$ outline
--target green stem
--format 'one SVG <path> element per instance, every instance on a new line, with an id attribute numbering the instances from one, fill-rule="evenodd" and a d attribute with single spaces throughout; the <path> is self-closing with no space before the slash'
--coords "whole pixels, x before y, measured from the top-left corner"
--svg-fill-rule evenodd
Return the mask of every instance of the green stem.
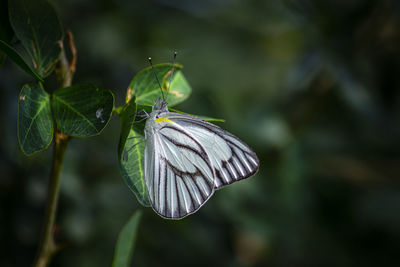
<path id="1" fill-rule="evenodd" d="M 54 137 L 55 137 L 55 141 L 53 149 L 53 159 L 48 188 L 48 195 L 44 226 L 42 234 L 42 239 L 39 247 L 39 251 L 38 256 L 34 265 L 36 267 L 43 267 L 47 266 L 53 254 L 57 251 L 57 247 L 54 240 L 53 236 L 55 216 L 56 212 L 58 199 L 60 180 L 60 176 L 62 168 L 64 155 L 66 150 L 69 139 L 69 137 L 57 131 L 56 130 Z"/>
<path id="2" fill-rule="evenodd" d="M 38 254 L 34 266 L 37 267 L 46 267 L 49 263 L 52 256 L 62 247 L 55 243 L 54 236 L 54 223 L 56 214 L 59 190 L 60 182 L 60 178 L 64 156 L 70 137 L 60 132 L 56 126 L 55 128 L 53 154 L 53 159 L 48 188 L 48 197 L 44 224 Z M 72 79 L 75 72 L 76 59 L 77 55 L 72 33 L 68 30 L 67 32 L 69 44 L 72 56 L 71 63 L 68 60 L 65 54 L 63 43 L 61 40 L 60 44 L 62 51 L 59 63 L 56 69 L 56 72 L 59 84 L 61 88 L 71 86 Z"/>
<path id="3" fill-rule="evenodd" d="M 125 106 L 123 105 L 118 107 L 113 107 L 113 114 L 115 114 L 119 116 L 121 116 L 122 111 L 123 111 Z"/>

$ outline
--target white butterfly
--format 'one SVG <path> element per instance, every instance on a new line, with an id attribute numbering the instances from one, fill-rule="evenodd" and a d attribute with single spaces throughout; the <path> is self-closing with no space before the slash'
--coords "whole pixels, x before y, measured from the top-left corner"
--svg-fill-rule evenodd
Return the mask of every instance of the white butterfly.
<path id="1" fill-rule="evenodd" d="M 259 167 L 259 160 L 251 148 L 237 137 L 213 124 L 189 115 L 179 113 L 169 112 L 166 101 L 158 97 L 145 124 L 145 139 L 146 143 L 144 157 L 144 175 L 148 196 L 154 211 L 164 218 L 175 219 L 180 219 L 195 212 L 211 197 L 215 190 L 255 174 Z"/>

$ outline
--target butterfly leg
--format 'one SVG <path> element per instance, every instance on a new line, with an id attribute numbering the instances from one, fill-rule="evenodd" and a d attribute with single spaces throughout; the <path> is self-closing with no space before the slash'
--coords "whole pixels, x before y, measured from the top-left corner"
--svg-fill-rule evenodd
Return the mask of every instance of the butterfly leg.
<path id="1" fill-rule="evenodd" d="M 130 124 L 139 123 L 145 120 L 149 117 L 151 116 L 144 110 L 140 110 L 142 111 L 138 111 L 142 113 L 139 114 L 138 112 L 136 115 L 136 117 L 141 117 L 141 119 L 136 121 L 131 122 Z M 132 114 L 131 116 L 133 116 Z"/>
<path id="2" fill-rule="evenodd" d="M 139 144 L 144 142 L 146 141 L 144 137 L 140 136 L 137 136 L 138 139 L 140 137 L 144 139 L 140 141 L 139 141 L 132 145 L 132 147 L 130 147 L 130 148 L 126 150 L 126 149 L 124 150 L 122 159 L 126 162 L 128 159 L 128 155 L 131 150 Z"/>
<path id="3" fill-rule="evenodd" d="M 131 136 L 126 139 L 129 139 L 142 138 L 143 138 L 145 137 L 138 135 L 140 136 Z"/>

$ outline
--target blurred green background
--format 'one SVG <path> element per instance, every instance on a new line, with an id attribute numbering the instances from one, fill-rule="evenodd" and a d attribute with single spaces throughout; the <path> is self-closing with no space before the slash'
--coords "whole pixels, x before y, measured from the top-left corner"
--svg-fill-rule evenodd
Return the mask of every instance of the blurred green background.
<path id="1" fill-rule="evenodd" d="M 78 64 L 74 83 L 92 82 L 116 93 L 116 106 L 123 103 L 126 89 L 133 76 L 148 64 L 147 59 L 151 55 L 154 63 L 171 62 L 173 50 L 178 51 L 178 62 L 184 65 L 184 74 L 194 90 L 192 96 L 177 108 L 186 112 L 227 119 L 222 126 L 247 142 L 258 154 L 261 164 L 258 175 L 218 191 L 197 213 L 179 221 L 164 221 L 149 208 L 142 208 L 124 183 L 118 169 L 117 150 L 120 126 L 118 117 L 114 117 L 102 134 L 93 138 L 71 140 L 66 154 L 57 219 L 57 239 L 68 246 L 55 256 L 51 266 L 110 266 L 115 242 L 122 226 L 136 209 L 144 210 L 131 266 L 400 266 L 400 228 L 400 1 L 288 0 L 283 1 L 231 0 L 179 1 L 81 0 L 53 1 L 64 27 L 73 31 L 78 51 Z M 43 218 L 51 156 L 51 149 L 27 158 L 19 150 L 16 131 L 18 93 L 23 84 L 33 80 L 7 59 L 0 71 L 0 135 L 0 266 L 29 266 L 33 262 Z"/>

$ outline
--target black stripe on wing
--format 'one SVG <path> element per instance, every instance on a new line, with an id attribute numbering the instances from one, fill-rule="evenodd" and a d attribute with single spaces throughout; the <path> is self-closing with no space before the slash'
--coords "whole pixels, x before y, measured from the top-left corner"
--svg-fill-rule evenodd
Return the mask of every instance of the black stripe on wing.
<path id="1" fill-rule="evenodd" d="M 216 175 L 215 188 L 219 189 L 224 186 L 231 184 L 235 182 L 249 177 L 255 174 L 258 170 L 259 163 L 258 158 L 253 154 L 249 153 L 229 144 L 232 151 L 232 157 L 228 160 L 222 162 L 220 169 L 215 168 Z"/>
<path id="2" fill-rule="evenodd" d="M 234 182 L 247 178 L 253 175 L 258 171 L 259 165 L 259 160 L 257 156 L 249 146 L 237 137 L 214 124 L 204 121 L 188 115 L 174 114 L 170 118 L 178 123 L 183 122 L 183 128 L 185 124 L 205 129 L 210 132 L 218 136 L 224 140 L 231 150 L 232 156 L 227 160 L 220 160 L 220 163 L 215 166 L 214 167 L 216 175 L 215 184 L 215 188 L 219 189 Z M 214 153 L 209 153 L 209 157 L 218 157 L 215 155 L 211 155 Z"/>

